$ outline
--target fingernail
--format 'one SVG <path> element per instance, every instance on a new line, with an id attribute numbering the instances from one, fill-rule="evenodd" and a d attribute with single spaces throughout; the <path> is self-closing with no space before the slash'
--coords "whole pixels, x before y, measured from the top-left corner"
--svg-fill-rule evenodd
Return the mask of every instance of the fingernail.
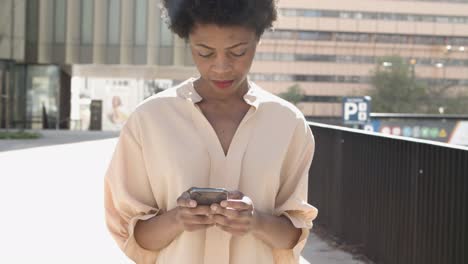
<path id="1" fill-rule="evenodd" d="M 192 207 L 196 207 L 196 202 L 192 200 L 192 201 L 189 202 L 189 205 Z"/>
<path id="2" fill-rule="evenodd" d="M 226 207 L 227 206 L 227 202 L 225 201 L 223 201 L 219 204 L 223 207 Z"/>
<path id="3" fill-rule="evenodd" d="M 217 210 L 217 206 L 215 205 L 211 205 L 211 209 L 212 211 L 216 211 Z"/>

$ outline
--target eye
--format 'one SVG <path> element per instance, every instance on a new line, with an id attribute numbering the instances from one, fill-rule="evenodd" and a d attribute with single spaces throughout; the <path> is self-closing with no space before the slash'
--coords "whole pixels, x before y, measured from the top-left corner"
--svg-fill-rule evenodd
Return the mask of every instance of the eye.
<path id="1" fill-rule="evenodd" d="M 207 58 L 213 55 L 214 53 L 213 52 L 207 53 L 200 53 L 199 51 L 198 55 L 204 58 Z"/>
<path id="2" fill-rule="evenodd" d="M 231 51 L 231 54 L 236 57 L 240 57 L 245 55 L 247 51 L 248 50 L 242 50 L 244 51 L 237 52 Z"/>

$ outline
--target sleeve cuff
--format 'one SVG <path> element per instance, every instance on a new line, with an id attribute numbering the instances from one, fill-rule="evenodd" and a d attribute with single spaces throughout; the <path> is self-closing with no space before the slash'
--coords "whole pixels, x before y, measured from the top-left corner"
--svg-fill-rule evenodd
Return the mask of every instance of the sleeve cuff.
<path id="1" fill-rule="evenodd" d="M 159 213 L 159 210 L 155 211 L 152 211 L 151 214 L 139 215 L 132 218 L 129 222 L 127 232 L 128 230 L 128 238 L 123 247 L 125 254 L 137 263 L 148 263 L 154 264 L 160 252 L 147 250 L 141 247 L 137 242 L 134 236 L 134 230 L 136 225 L 138 221 L 143 220 L 147 220 L 155 216 Z"/>
<path id="2" fill-rule="evenodd" d="M 305 218 L 300 214 L 303 212 L 297 211 L 287 211 L 280 214 L 286 217 L 290 220 L 294 227 L 301 229 L 301 234 L 298 240 L 294 246 L 290 251 L 292 251 L 294 259 L 298 264 L 299 262 L 300 255 L 307 241 L 308 235 L 309 237 L 310 230 L 313 226 L 312 221 L 315 217 L 311 218 Z"/>

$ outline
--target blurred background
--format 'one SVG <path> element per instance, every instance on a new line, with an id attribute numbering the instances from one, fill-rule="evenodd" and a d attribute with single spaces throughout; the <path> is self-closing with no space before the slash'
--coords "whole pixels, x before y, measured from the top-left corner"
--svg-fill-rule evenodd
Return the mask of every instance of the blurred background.
<path id="1" fill-rule="evenodd" d="M 357 0 L 353 1 L 331 0 L 325 1 L 290 0 L 278 2 L 279 19 L 273 31 L 266 32 L 259 47 L 250 77 L 266 89 L 295 103 L 309 120 L 340 125 L 350 125 L 344 118 L 344 101 L 349 97 L 370 96 L 367 118 L 358 122 L 361 128 L 366 126 L 368 130 L 449 142 L 457 127 L 465 127 L 468 111 L 468 2 L 461 0 Z M 119 130 L 123 121 L 137 104 L 147 97 L 182 81 L 196 74 L 187 43 L 170 32 L 161 16 L 160 3 L 156 0 L 0 0 L 0 54 L 1 128 L 61 129 L 78 130 Z M 396 113 L 421 115 L 372 115 L 375 113 Z M 117 109 L 122 113 L 121 118 L 112 118 Z"/>

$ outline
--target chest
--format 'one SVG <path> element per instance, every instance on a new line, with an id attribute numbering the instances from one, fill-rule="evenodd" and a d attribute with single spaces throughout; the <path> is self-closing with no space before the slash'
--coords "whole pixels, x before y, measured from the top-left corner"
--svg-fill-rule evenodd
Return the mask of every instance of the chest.
<path id="1" fill-rule="evenodd" d="M 234 107 L 234 109 L 224 109 L 207 105 L 199 105 L 201 111 L 211 126 L 215 133 L 223 149 L 225 155 L 227 155 L 229 148 L 234 137 L 238 129 L 250 107 L 250 106 L 246 104 Z"/>

